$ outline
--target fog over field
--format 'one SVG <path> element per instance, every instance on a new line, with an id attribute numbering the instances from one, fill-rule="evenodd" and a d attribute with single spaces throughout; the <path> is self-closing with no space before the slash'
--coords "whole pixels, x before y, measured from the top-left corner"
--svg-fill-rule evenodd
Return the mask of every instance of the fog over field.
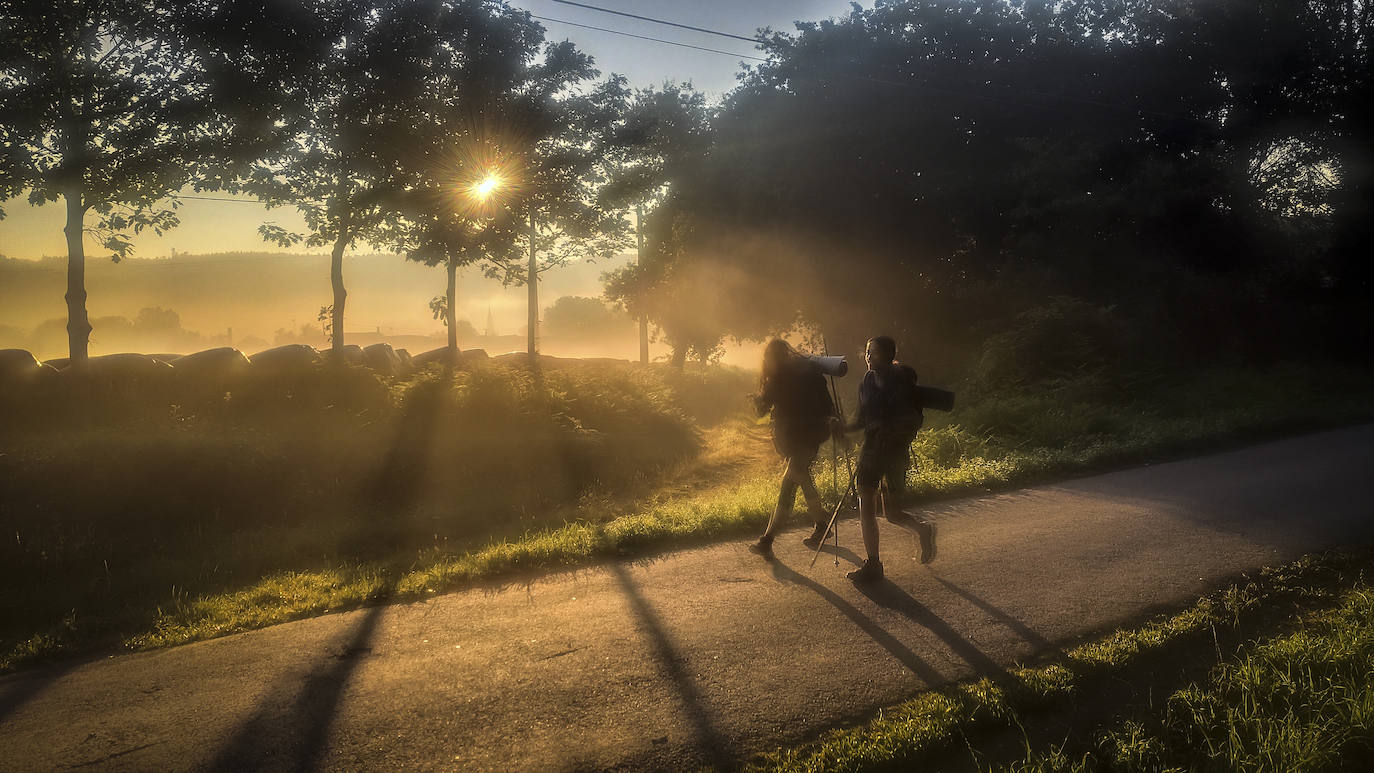
<path id="1" fill-rule="evenodd" d="M 249 353 L 281 343 L 301 342 L 327 347 L 317 315 L 331 300 L 327 255 L 254 252 L 229 253 L 128 259 L 117 264 L 104 260 L 90 260 L 87 269 L 88 304 L 95 329 L 92 335 L 92 355 L 127 351 L 186 352 L 229 343 Z M 345 275 L 349 291 L 346 342 L 364 345 L 383 340 L 416 352 L 445 345 L 445 329 L 429 310 L 429 299 L 444 292 L 444 271 L 386 254 L 355 254 L 345 257 Z M 66 356 L 65 308 L 66 258 L 26 260 L 0 257 L 0 348 L 27 348 L 43 359 Z M 474 267 L 459 274 L 458 304 L 459 338 L 462 348 L 483 348 L 493 353 L 525 349 L 526 287 L 504 287 Z M 542 332 L 542 351 L 557 356 L 638 357 L 634 322 L 607 307 L 603 317 L 583 300 L 579 313 L 556 315 Z M 540 281 L 541 321 L 561 297 L 601 299 L 601 273 L 634 260 L 632 255 L 607 261 L 577 263 L 547 272 Z M 754 347 L 732 347 L 726 356 L 733 361 L 752 361 Z M 668 348 L 654 342 L 650 356 L 664 356 Z"/>

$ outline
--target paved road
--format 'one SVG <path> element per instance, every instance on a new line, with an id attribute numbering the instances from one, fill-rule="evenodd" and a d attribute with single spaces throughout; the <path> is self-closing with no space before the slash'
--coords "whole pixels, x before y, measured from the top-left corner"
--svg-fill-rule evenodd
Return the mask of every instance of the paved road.
<path id="1" fill-rule="evenodd" d="M 1183 602 L 1236 573 L 1325 547 L 1374 539 L 1374 518 L 1364 490 L 1374 479 L 1374 425 L 1296 438 L 1233 452 L 935 506 L 925 511 L 940 527 L 940 557 L 928 567 L 914 562 L 915 535 L 883 525 L 889 582 L 863 591 L 844 580 L 859 542 L 855 520 L 842 524 L 839 568 L 828 554 L 811 570 L 797 531 L 779 538 L 777 563 L 759 561 L 740 541 L 555 575 L 530 583 L 321 617 L 211 641 L 0 679 L 0 769 L 194 770 L 417 769 L 506 770 L 679 769 L 702 764 L 727 765 L 760 750 L 791 743 L 931 686 L 1010 665 L 1073 637 L 1122 622 L 1158 605 Z"/>

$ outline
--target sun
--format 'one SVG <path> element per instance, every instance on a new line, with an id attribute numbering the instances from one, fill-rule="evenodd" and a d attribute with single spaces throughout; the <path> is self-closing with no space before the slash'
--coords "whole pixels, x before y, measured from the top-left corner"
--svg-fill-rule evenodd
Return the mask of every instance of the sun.
<path id="1" fill-rule="evenodd" d="M 477 198 L 483 200 L 489 198 L 502 183 L 500 177 L 495 175 L 490 175 L 471 186 L 471 192 Z"/>

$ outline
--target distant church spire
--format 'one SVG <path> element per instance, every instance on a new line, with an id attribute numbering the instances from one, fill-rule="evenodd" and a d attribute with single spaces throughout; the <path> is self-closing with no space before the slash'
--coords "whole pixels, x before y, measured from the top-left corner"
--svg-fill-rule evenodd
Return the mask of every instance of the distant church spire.
<path id="1" fill-rule="evenodd" d="M 494 320 L 490 306 L 489 305 L 484 335 L 486 338 L 495 337 L 496 335 L 494 327 Z"/>

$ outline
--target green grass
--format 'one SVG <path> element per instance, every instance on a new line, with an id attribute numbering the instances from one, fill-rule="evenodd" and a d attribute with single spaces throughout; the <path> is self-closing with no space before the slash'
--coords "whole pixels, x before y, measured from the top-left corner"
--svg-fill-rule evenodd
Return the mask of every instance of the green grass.
<path id="1" fill-rule="evenodd" d="M 1368 575 L 1374 568 L 1374 549 L 1313 555 L 1234 584 L 1179 612 L 1086 641 L 1042 665 L 1014 669 L 1000 679 L 985 678 L 929 692 L 884 711 L 860 726 L 833 731 L 810 745 L 759 756 L 748 767 L 754 771 L 874 771 L 922 769 L 1037 771 L 1085 771 L 1246 770 L 1307 771 L 1357 769 L 1374 759 L 1374 593 Z"/>
<path id="2" fill-rule="evenodd" d="M 441 432 L 423 463 L 432 486 L 404 502 L 361 502 L 349 484 L 373 478 L 397 432 L 405 431 L 406 401 L 423 399 L 426 381 L 394 385 L 390 402 L 340 414 L 349 401 L 334 394 L 331 410 L 304 417 L 253 407 L 272 421 L 216 416 L 111 427 L 45 434 L 35 428 L 0 455 L 0 471 L 10 484 L 0 499 L 0 519 L 17 544 L 5 544 L 7 596 L 0 602 L 0 671 L 91 650 L 169 646 L 389 599 L 412 599 L 481 583 L 759 531 L 775 503 L 777 470 L 763 428 L 729 414 L 748 383 L 735 374 L 551 373 L 543 391 L 499 368 L 460 376 L 458 402 L 437 412 Z M 1108 379 L 1101 373 L 1032 387 L 965 391 L 954 414 L 932 414 L 914 445 L 910 485 L 915 502 L 1013 486 L 1374 418 L 1374 384 L 1365 372 L 1332 366 L 1292 365 L 1263 371 L 1228 366 L 1189 376 Z M 816 474 L 828 501 L 834 500 L 825 454 Z M 674 417 L 694 415 L 703 432 Z M 674 439 L 664 453 L 659 430 Z M 215 411 L 246 410 L 216 403 Z"/>

